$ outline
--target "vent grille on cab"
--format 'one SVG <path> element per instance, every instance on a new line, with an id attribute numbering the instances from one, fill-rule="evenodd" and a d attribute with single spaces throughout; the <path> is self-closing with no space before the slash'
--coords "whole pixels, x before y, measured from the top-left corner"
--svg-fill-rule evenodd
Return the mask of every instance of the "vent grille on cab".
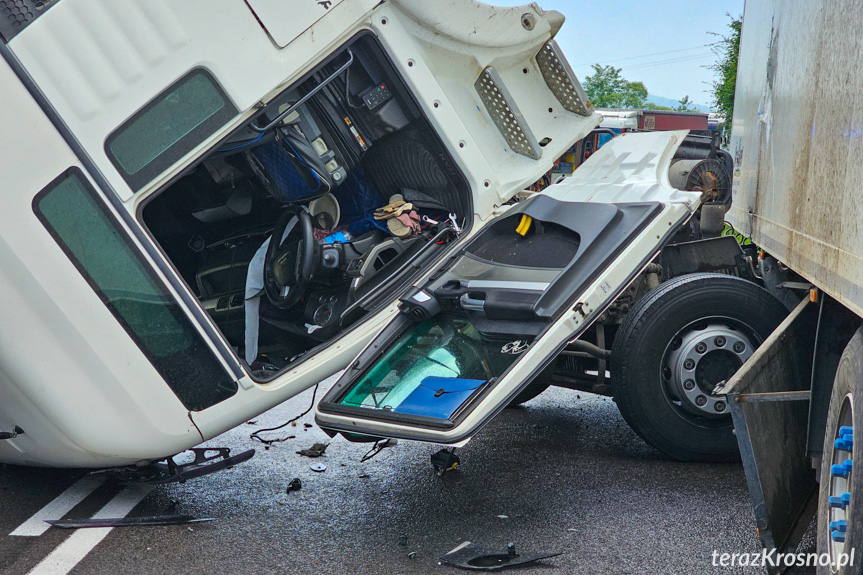
<path id="1" fill-rule="evenodd" d="M 58 0 L 0 0 L 0 37 L 4 42 L 8 42 L 28 25 L 45 12 L 49 8 L 56 4 Z"/>
<path id="2" fill-rule="evenodd" d="M 539 144 L 499 74 L 493 67 L 489 66 L 484 69 L 475 83 L 475 88 L 494 123 L 512 150 L 521 155 L 534 159 L 540 159 L 542 152 Z"/>

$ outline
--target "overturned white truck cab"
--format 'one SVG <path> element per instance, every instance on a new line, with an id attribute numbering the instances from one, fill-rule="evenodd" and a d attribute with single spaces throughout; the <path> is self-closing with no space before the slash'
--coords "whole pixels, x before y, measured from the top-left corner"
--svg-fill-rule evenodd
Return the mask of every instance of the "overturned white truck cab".
<path id="1" fill-rule="evenodd" d="M 401 437 L 447 444 L 463 442 L 529 386 L 569 343 L 615 309 L 657 283 L 656 256 L 674 238 L 695 239 L 703 201 L 727 209 L 721 153 L 678 132 L 625 136 L 605 146 L 570 179 L 522 202 L 514 196 L 550 169 L 555 159 L 600 122 L 555 41 L 563 16 L 537 7 L 497 8 L 473 0 L 421 1 L 134 0 L 27 2 L 0 25 L 0 171 L 4 208 L 0 213 L 0 292 L 4 298 L 0 342 L 0 461 L 13 464 L 88 467 L 144 464 L 176 454 L 252 418 L 350 365 L 344 379 L 319 406 L 316 419 L 326 428 L 356 437 Z M 669 404 L 712 438 L 731 429 L 712 396 L 706 418 L 697 403 L 744 360 L 770 325 L 739 336 L 747 352 L 715 359 L 699 394 L 668 380 Z M 607 341 L 581 348 L 601 382 L 606 376 Z M 362 385 L 350 387 L 385 353 L 404 372 L 369 374 Z M 679 458 L 727 457 L 726 447 L 687 448 Z M 717 319 L 707 327 L 731 338 L 741 325 Z"/>

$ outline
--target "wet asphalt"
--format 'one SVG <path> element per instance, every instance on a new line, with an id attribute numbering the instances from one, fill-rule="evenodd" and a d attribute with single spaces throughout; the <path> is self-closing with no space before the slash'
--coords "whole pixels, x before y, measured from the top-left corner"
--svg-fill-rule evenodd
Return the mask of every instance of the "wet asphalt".
<path id="1" fill-rule="evenodd" d="M 428 459 L 439 447 L 405 441 L 360 464 L 370 445 L 349 443 L 342 438 L 330 439 L 312 423 L 311 413 L 274 436 L 297 436 L 267 449 L 248 438 L 255 429 L 275 425 L 308 408 L 310 391 L 207 444 L 230 447 L 234 453 L 253 447 L 258 450 L 254 459 L 233 469 L 182 484 L 157 487 L 131 514 L 137 516 L 178 513 L 217 520 L 188 526 L 130 527 L 115 529 L 70 572 L 77 574 L 164 573 L 311 574 L 455 574 L 463 572 L 439 563 L 439 557 L 466 540 L 500 551 L 511 541 L 520 552 L 556 551 L 561 555 L 512 572 L 528 574 L 726 574 L 762 573 L 761 569 L 712 566 L 710 552 L 758 552 L 758 544 L 742 467 L 738 464 L 696 464 L 673 461 L 645 444 L 627 427 L 611 399 L 554 387 L 522 407 L 506 410 L 458 453 L 462 462 L 458 470 L 436 477 Z M 54 528 L 38 538 L 11 537 L 6 535 L 83 474 L 79 472 L 7 468 L 0 470 L 0 574 L 26 574 L 71 534 Z M 106 483 L 66 516 L 91 517 L 120 487 Z M 313 460 L 294 453 L 317 442 L 329 442 L 325 456 Z M 300 491 L 285 492 L 295 476 L 303 482 Z M 326 464 L 324 472 L 311 471 L 311 464 Z"/>

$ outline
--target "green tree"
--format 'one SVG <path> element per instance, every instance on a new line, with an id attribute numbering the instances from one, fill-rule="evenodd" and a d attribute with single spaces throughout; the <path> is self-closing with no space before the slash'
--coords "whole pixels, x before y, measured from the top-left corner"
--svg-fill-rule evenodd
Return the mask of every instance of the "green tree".
<path id="1" fill-rule="evenodd" d="M 668 106 L 659 105 L 651 102 L 645 102 L 643 109 L 661 111 L 673 111 L 674 109 Z"/>
<path id="2" fill-rule="evenodd" d="M 717 62 L 709 67 L 718 75 L 718 79 L 713 82 L 712 89 L 715 109 L 725 116 L 725 126 L 730 126 L 733 114 L 736 79 L 742 22 L 742 16 L 736 19 L 727 14 L 730 19 L 728 36 L 714 33 L 719 39 L 713 50 L 719 58 Z"/>
<path id="3" fill-rule="evenodd" d="M 645 85 L 639 81 L 628 82 L 623 95 L 623 108 L 643 108 L 648 95 L 648 91 Z"/>
<path id="4" fill-rule="evenodd" d="M 584 88 L 588 97 L 596 108 L 643 108 L 649 92 L 642 82 L 630 82 L 621 76 L 621 69 L 610 65 L 602 66 L 598 64 L 593 64 L 594 75 L 585 77 Z"/>
<path id="5" fill-rule="evenodd" d="M 694 113 L 699 111 L 697 109 L 690 100 L 688 95 L 686 95 L 678 101 L 679 105 L 675 110 L 679 112 Z"/>

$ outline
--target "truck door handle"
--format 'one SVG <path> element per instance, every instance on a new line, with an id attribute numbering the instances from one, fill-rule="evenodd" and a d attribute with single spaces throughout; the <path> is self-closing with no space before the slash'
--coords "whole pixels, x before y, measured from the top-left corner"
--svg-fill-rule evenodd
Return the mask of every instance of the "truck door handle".
<path id="1" fill-rule="evenodd" d="M 470 298 L 468 293 L 466 293 L 461 296 L 459 301 L 461 306 L 463 310 L 478 311 L 484 311 L 484 300 Z"/>

